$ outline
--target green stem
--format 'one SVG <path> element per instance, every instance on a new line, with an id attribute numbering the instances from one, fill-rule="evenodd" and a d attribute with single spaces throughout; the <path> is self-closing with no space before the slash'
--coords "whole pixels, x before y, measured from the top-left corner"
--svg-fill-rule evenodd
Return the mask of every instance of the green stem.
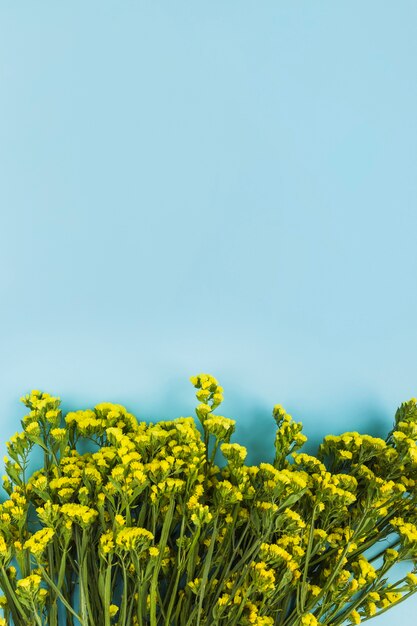
<path id="1" fill-rule="evenodd" d="M 106 569 L 104 585 L 104 608 L 105 622 L 105 626 L 111 626 L 111 621 L 109 609 L 111 602 L 111 580 L 112 562 L 111 564 L 112 558 L 110 554 Z"/>
<path id="2" fill-rule="evenodd" d="M 8 600 L 13 617 L 13 621 L 15 622 L 15 626 L 19 626 L 20 618 L 20 616 L 24 619 L 27 620 L 27 615 L 25 610 L 20 603 L 17 597 L 15 592 L 10 584 L 10 582 L 4 567 L 1 567 L 1 571 L 4 582 L 2 586 Z M 20 613 L 19 617 L 18 611 Z"/>
<path id="3" fill-rule="evenodd" d="M 158 546 L 159 550 L 159 554 L 153 571 L 150 588 L 150 622 L 151 626 L 157 626 L 157 614 L 156 610 L 157 598 L 157 589 L 159 573 L 161 563 L 167 542 L 171 525 L 176 502 L 174 497 L 172 496 L 170 504 L 163 524 L 160 541 Z"/>
<path id="4" fill-rule="evenodd" d="M 128 581 L 126 567 L 124 561 L 122 561 L 123 583 L 123 592 L 121 605 L 120 610 L 120 616 L 118 622 L 118 626 L 126 626 L 127 603 L 128 601 Z"/>
<path id="5" fill-rule="evenodd" d="M 303 574 L 301 586 L 301 590 L 299 596 L 300 612 L 303 613 L 307 594 L 307 589 L 308 581 L 307 583 L 309 564 L 310 566 L 310 557 L 311 555 L 314 537 L 314 524 L 317 510 L 317 506 L 313 507 L 308 543 L 305 561 L 303 570 Z"/>
<path id="6" fill-rule="evenodd" d="M 37 564 L 42 573 L 42 576 L 49 586 L 53 588 L 55 592 L 62 602 L 68 611 L 80 622 L 84 625 L 83 621 L 81 616 L 77 614 L 60 591 L 56 586 L 54 582 L 49 576 L 41 564 Z"/>
<path id="7" fill-rule="evenodd" d="M 206 586 L 211 565 L 211 563 L 217 535 L 217 517 L 214 522 L 212 535 L 210 545 L 206 557 L 204 566 L 202 579 L 200 589 L 198 610 L 197 619 L 197 626 L 200 626 L 201 617 L 204 597 L 205 590 Z"/>
<path id="8" fill-rule="evenodd" d="M 39 626 L 43 626 L 42 623 L 42 621 L 38 614 L 37 609 L 33 601 L 34 600 L 31 600 L 31 604 L 32 606 L 34 619 L 37 625 Z"/>
<path id="9" fill-rule="evenodd" d="M 56 599 L 56 594 L 51 589 L 48 601 L 49 605 L 49 614 L 48 616 L 49 622 L 48 626 L 58 626 L 58 619 Z M 47 548 L 48 554 L 49 571 L 52 579 L 54 579 L 54 556 L 53 547 L 50 543 Z"/>

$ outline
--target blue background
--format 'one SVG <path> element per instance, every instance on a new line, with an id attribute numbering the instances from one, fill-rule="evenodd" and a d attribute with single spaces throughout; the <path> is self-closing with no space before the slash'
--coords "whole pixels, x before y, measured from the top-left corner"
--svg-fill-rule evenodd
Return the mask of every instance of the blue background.
<path id="1" fill-rule="evenodd" d="M 417 251 L 416 247 L 417 209 L 417 8 L 415 2 L 246 2 L 76 1 L 66 2 L 2 2 L 0 9 L 0 316 L 1 358 L 0 385 L 2 442 L 16 431 L 24 411 L 17 399 L 33 387 L 62 396 L 66 408 L 83 408 L 104 400 L 123 402 L 144 420 L 190 415 L 195 404 L 189 376 L 207 370 L 226 387 L 222 414 L 238 419 L 237 438 L 250 445 L 252 462 L 272 454 L 272 404 L 279 402 L 304 423 L 311 450 L 325 433 L 356 429 L 380 435 L 389 430 L 397 404 L 417 394 Z M 381 626 L 399 618 L 410 625 L 416 602 L 409 602 L 378 619 Z"/>

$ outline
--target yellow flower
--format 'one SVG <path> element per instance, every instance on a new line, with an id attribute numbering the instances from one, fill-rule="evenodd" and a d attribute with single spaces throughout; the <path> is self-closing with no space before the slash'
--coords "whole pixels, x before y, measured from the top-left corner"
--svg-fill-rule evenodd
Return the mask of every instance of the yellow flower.
<path id="1" fill-rule="evenodd" d="M 200 578 L 195 578 L 194 580 L 187 583 L 187 585 L 195 595 L 199 595 L 198 594 L 200 590 L 202 579 Z"/>
<path id="2" fill-rule="evenodd" d="M 374 603 L 376 602 L 368 602 L 366 605 L 366 614 L 371 617 L 374 616 L 377 612 L 377 605 Z"/>
<path id="3" fill-rule="evenodd" d="M 36 532 L 25 542 L 24 547 L 25 549 L 29 549 L 31 553 L 38 558 L 41 556 L 52 539 L 55 534 L 54 530 L 50 528 L 45 528 Z"/>
<path id="4" fill-rule="evenodd" d="M 214 416 L 207 417 L 204 422 L 204 427 L 207 432 L 215 437 L 220 440 L 225 439 L 230 437 L 234 430 L 236 421 L 222 416 L 216 416 L 212 415 Z"/>
<path id="5" fill-rule="evenodd" d="M 386 591 L 385 595 L 385 599 L 390 603 L 388 604 L 393 604 L 402 598 L 402 593 L 400 592 L 394 592 Z"/>
<path id="6" fill-rule="evenodd" d="M 387 548 L 385 551 L 385 558 L 390 561 L 394 561 L 398 559 L 399 555 L 398 551 L 394 549 L 390 548 Z"/>
<path id="7" fill-rule="evenodd" d="M 263 592 L 268 591 L 274 589 L 276 580 L 274 570 L 267 567 L 265 562 L 261 561 L 262 562 L 252 562 L 251 565 L 252 573 L 253 577 L 257 590 Z"/>
<path id="8" fill-rule="evenodd" d="M 2 556 L 6 556 L 8 552 L 8 548 L 5 540 L 2 534 L 0 532 L 0 555 Z"/>
<path id="9" fill-rule="evenodd" d="M 52 428 L 50 432 L 51 435 L 56 441 L 61 442 L 65 440 L 67 434 L 67 430 L 63 428 Z"/>
<path id="10" fill-rule="evenodd" d="M 247 455 L 247 451 L 246 448 L 238 444 L 223 443 L 220 447 L 221 451 L 230 464 L 234 464 L 240 466 L 244 462 Z"/>
<path id="11" fill-rule="evenodd" d="M 319 595 L 321 591 L 321 587 L 314 585 L 309 584 L 308 587 L 308 589 L 312 596 L 315 597 Z"/>
<path id="12" fill-rule="evenodd" d="M 100 546 L 101 552 L 105 555 L 110 553 L 114 551 L 115 546 L 113 538 L 113 534 L 112 532 L 109 532 L 102 534 L 100 538 Z"/>
<path id="13" fill-rule="evenodd" d="M 146 529 L 138 527 L 132 528 L 122 528 L 118 533 L 116 537 L 116 544 L 123 550 L 136 550 L 143 546 L 146 546 L 149 542 L 153 541 L 154 537 L 152 533 Z"/>
<path id="14" fill-rule="evenodd" d="M 98 514 L 97 511 L 87 506 L 79 504 L 65 504 L 61 506 L 61 512 L 70 519 L 80 524 L 81 526 L 86 527 L 90 526 L 95 520 Z"/>
<path id="15" fill-rule="evenodd" d="M 348 616 L 352 623 L 356 625 L 357 625 L 361 623 L 361 618 L 359 613 L 355 610 L 353 610 Z"/>
<path id="16" fill-rule="evenodd" d="M 37 592 L 39 590 L 41 582 L 41 575 L 33 574 L 17 581 L 17 588 L 32 594 Z"/>
<path id="17" fill-rule="evenodd" d="M 205 416 L 212 411 L 212 409 L 208 404 L 204 403 L 201 403 L 197 406 L 196 411 L 197 413 L 204 417 Z"/>
<path id="18" fill-rule="evenodd" d="M 29 436 L 34 437 L 39 437 L 41 432 L 40 425 L 37 421 L 35 421 L 30 423 L 25 426 L 25 431 Z"/>
<path id="19" fill-rule="evenodd" d="M 211 514 L 207 505 L 198 504 L 198 506 L 193 509 L 194 511 L 191 516 L 191 521 L 197 526 L 210 522 L 212 518 L 212 514 Z"/>

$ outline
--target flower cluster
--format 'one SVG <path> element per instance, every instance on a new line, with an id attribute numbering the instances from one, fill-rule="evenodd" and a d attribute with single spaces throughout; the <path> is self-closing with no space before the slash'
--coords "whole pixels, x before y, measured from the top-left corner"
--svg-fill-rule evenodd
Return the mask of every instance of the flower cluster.
<path id="1" fill-rule="evenodd" d="M 324 438 L 316 457 L 299 451 L 306 439 L 301 426 L 278 404 L 272 411 L 277 426 L 274 458 L 258 465 L 246 465 L 247 449 L 230 441 L 236 422 L 215 412 L 223 401 L 223 389 L 212 375 L 202 374 L 191 378 L 197 396 L 197 423 L 191 416 L 154 423 L 140 422 L 120 404 L 102 403 L 91 409 L 62 413 L 59 398 L 35 390 L 22 399 L 29 412 L 22 418 L 22 430 L 8 441 L 3 485 L 8 497 L 0 506 L 0 589 L 1 626 L 56 626 L 60 624 L 90 626 L 304 626 L 358 624 L 383 612 L 417 591 L 417 402 L 414 398 L 397 409 L 393 428 L 385 440 L 353 432 Z M 395 580 L 396 564 L 403 561 L 413 565 L 405 576 Z M 35 450 L 41 450 L 43 462 L 28 478 L 29 469 L 39 457 Z"/>

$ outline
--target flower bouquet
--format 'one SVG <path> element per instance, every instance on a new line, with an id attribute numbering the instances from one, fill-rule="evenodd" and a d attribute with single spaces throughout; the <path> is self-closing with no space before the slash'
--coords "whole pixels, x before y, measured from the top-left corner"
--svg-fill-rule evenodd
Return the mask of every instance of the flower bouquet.
<path id="1" fill-rule="evenodd" d="M 203 373 L 190 379 L 197 390 L 197 423 L 191 416 L 154 423 L 140 422 L 122 406 L 108 403 L 62 415 L 59 398 L 35 390 L 21 400 L 29 410 L 22 420 L 23 430 L 9 440 L 3 485 L 9 497 L 0 507 L 0 551 L 1 625 L 42 626 L 300 626 L 358 624 L 380 614 L 411 596 L 417 589 L 417 447 L 417 400 L 406 402 L 396 411 L 394 427 L 385 440 L 354 432 L 325 437 L 315 457 L 299 451 L 305 441 L 301 426 L 278 404 L 272 411 L 277 425 L 274 458 L 258 465 L 245 465 L 246 448 L 230 441 L 236 422 L 214 413 L 224 399 L 217 379 Z"/>

